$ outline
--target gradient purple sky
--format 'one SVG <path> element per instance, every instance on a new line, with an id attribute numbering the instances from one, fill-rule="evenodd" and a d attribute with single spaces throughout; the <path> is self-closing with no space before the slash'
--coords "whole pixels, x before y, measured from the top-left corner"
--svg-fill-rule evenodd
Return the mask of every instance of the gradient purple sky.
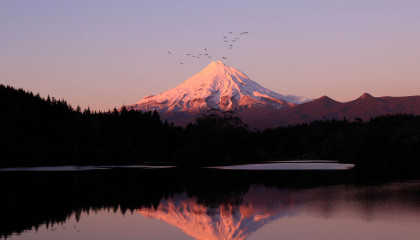
<path id="1" fill-rule="evenodd" d="M 269 89 L 285 95 L 290 94 L 312 98 L 327 95 L 339 101 L 349 101 L 367 92 L 375 96 L 403 96 L 420 95 L 420 0 L 389 0 L 249 1 L 245 0 L 213 1 L 145 1 L 73 0 L 69 1 L 45 0 L 2 0 L 0 4 L 0 83 L 24 88 L 33 92 L 65 99 L 74 106 L 89 107 L 95 110 L 106 110 L 134 103 L 146 96 L 159 93 L 174 87 L 199 71 L 210 63 L 209 59 L 198 60 L 185 58 L 185 53 L 200 53 L 206 47 L 213 57 L 228 57 L 225 63 L 244 72 L 253 80 Z M 251 32 L 229 52 L 221 39 L 230 31 L 237 33 L 244 31 Z M 173 51 L 174 55 L 168 55 L 167 50 Z"/>

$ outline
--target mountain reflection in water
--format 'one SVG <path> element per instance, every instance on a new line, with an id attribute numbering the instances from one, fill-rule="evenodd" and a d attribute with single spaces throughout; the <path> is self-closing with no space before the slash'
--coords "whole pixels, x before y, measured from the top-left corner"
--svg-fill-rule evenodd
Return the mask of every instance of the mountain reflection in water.
<path id="1" fill-rule="evenodd" d="M 185 239 L 184 233 L 195 239 L 263 239 L 377 239 L 381 233 L 381 240 L 394 238 L 413 239 L 420 234 L 420 180 L 417 180 L 418 172 L 412 172 L 413 179 L 400 180 L 402 175 L 408 177 L 408 172 L 398 172 L 392 178 L 379 172 L 375 174 L 366 174 L 354 170 L 338 171 L 235 171 L 212 169 L 130 169 L 54 172 L 3 172 L 0 176 L 0 186 L 2 193 L 0 200 L 0 237 L 15 239 L 151 239 L 166 239 L 170 238 Z M 164 236 L 157 236 L 156 231 L 161 232 Z M 73 231 L 75 226 L 83 231 Z"/>
<path id="2" fill-rule="evenodd" d="M 230 239 L 238 240 L 247 238 L 254 232 L 265 225 L 277 219 L 285 217 L 293 218 L 303 214 L 326 219 L 332 218 L 355 217 L 363 222 L 390 219 L 394 221 L 411 219 L 420 224 L 420 206 L 412 203 L 413 191 L 420 188 L 420 182 L 393 183 L 378 187 L 331 186 L 327 187 L 321 187 L 303 190 L 292 190 L 253 185 L 243 196 L 239 205 L 227 202 L 216 206 L 208 206 L 198 201 L 196 197 L 188 197 L 185 193 L 162 199 L 157 208 L 144 208 L 136 211 L 147 217 L 157 219 L 175 226 L 194 238 L 203 240 Z"/>
<path id="3" fill-rule="evenodd" d="M 140 209 L 137 211 L 147 217 L 159 219 L 175 226 L 181 229 L 187 234 L 197 239 L 244 239 L 257 230 L 265 224 L 282 216 L 292 213 L 295 201 L 292 193 L 286 190 L 272 189 L 261 186 L 252 186 L 247 193 L 243 196 L 242 203 L 238 205 L 230 203 L 224 203 L 218 206 L 211 207 L 198 203 L 197 199 L 188 197 L 185 193 L 176 195 L 167 199 L 162 199 L 159 205 L 156 209 Z"/>

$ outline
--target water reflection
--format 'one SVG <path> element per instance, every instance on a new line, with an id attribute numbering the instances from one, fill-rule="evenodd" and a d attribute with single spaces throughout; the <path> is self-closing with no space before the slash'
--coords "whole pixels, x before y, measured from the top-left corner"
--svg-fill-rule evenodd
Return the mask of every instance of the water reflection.
<path id="1" fill-rule="evenodd" d="M 333 161 L 282 161 L 280 162 L 271 162 L 256 164 L 250 164 L 238 165 L 226 166 L 212 167 L 217 169 L 234 170 L 347 170 L 355 167 L 355 164 L 348 164 L 340 163 Z"/>
<path id="2" fill-rule="evenodd" d="M 216 206 L 209 206 L 199 202 L 197 198 L 187 196 L 185 193 L 162 199 L 157 208 L 147 208 L 139 209 L 138 212 L 147 217 L 160 220 L 177 227 L 188 235 L 198 239 L 208 240 L 217 239 L 247 239 L 254 232 L 269 223 L 282 218 L 293 219 L 299 219 L 303 216 L 309 216 L 315 219 L 310 224 L 320 221 L 315 218 L 330 219 L 335 219 L 336 223 L 354 217 L 358 222 L 393 221 L 394 225 L 400 222 L 415 222 L 414 227 L 420 223 L 420 205 L 418 192 L 420 182 L 406 182 L 404 183 L 392 183 L 380 186 L 357 187 L 347 185 L 320 187 L 302 190 L 280 189 L 254 185 L 245 193 L 238 204 L 226 202 Z M 281 231 L 271 232 L 271 237 L 282 235 Z M 314 235 L 309 234 L 305 237 L 313 239 Z M 395 231 L 395 229 L 382 229 L 382 231 Z M 353 228 L 350 224 L 346 229 Z M 405 239 L 411 239 L 409 235 Z M 331 229 L 327 231 L 335 231 Z"/>
<path id="3" fill-rule="evenodd" d="M 162 199 L 159 205 L 156 209 L 140 209 L 137 211 L 147 217 L 155 218 L 164 221 L 181 229 L 187 234 L 197 239 L 244 239 L 264 225 L 278 218 L 292 213 L 295 205 L 294 194 L 286 190 L 271 189 L 261 186 L 254 186 L 244 195 L 241 204 L 224 203 L 218 206 L 209 207 L 204 204 L 200 204 L 196 197 L 188 197 L 185 193 L 176 195 L 167 199 Z"/>
<path id="4" fill-rule="evenodd" d="M 0 168 L 0 172 L 51 172 L 74 171 L 82 171 L 101 170 L 124 169 L 152 169 L 167 168 L 171 168 L 175 166 L 148 165 L 122 165 L 116 166 L 112 165 L 98 166 L 73 166 L 69 165 L 71 166 L 48 166 L 30 167 Z"/>
<path id="5" fill-rule="evenodd" d="M 211 169 L 171 169 L 128 169 L 50 172 L 1 172 L 0 177 L 0 187 L 2 194 L 0 201 L 0 237 L 15 239 L 49 239 L 92 239 L 164 239 L 173 238 L 184 239 L 189 237 L 198 239 L 343 239 L 347 236 L 353 237 L 348 239 L 376 239 L 380 234 L 407 239 L 413 239 L 420 234 L 420 180 L 396 181 L 401 175 L 383 177 L 382 172 L 376 174 L 353 171 L 235 171 Z M 158 232 L 171 232 L 160 236 Z M 412 176 L 418 176 L 416 171 Z"/>

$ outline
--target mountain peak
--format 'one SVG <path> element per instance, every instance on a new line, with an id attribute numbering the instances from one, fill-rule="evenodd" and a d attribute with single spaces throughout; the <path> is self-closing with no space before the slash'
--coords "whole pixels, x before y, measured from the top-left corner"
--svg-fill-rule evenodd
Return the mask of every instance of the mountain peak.
<path id="1" fill-rule="evenodd" d="M 230 67 L 221 61 L 212 61 L 211 63 L 206 66 L 203 70 L 213 70 L 217 69 L 230 68 Z"/>
<path id="2" fill-rule="evenodd" d="M 219 60 L 217 61 L 213 61 L 208 65 L 217 65 L 228 66 L 226 64 Z"/>
<path id="3" fill-rule="evenodd" d="M 157 95 L 143 99 L 133 105 L 129 106 L 129 108 L 146 111 L 151 111 L 156 110 L 162 112 L 171 112 L 175 111 L 188 112 L 198 112 L 212 108 L 223 110 L 236 110 L 258 108 L 268 109 L 275 108 L 273 109 L 287 108 L 294 106 L 298 97 L 292 96 L 285 96 L 269 90 L 263 87 L 249 78 L 246 74 L 235 68 L 231 67 L 220 61 L 213 61 L 199 72 L 174 88 Z"/>
<path id="4" fill-rule="evenodd" d="M 325 95 L 324 95 L 319 98 L 312 101 L 324 101 L 333 102 L 337 102 L 335 100 Z"/>
<path id="5" fill-rule="evenodd" d="M 361 95 L 358 99 L 363 99 L 367 98 L 367 99 L 371 98 L 375 98 L 373 96 L 368 93 L 365 93 Z"/>

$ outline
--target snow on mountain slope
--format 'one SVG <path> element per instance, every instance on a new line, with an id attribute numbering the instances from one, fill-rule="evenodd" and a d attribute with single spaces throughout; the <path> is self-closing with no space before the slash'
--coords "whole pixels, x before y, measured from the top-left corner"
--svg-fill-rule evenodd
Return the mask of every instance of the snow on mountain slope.
<path id="1" fill-rule="evenodd" d="M 149 111 L 156 110 L 160 112 L 196 112 L 213 108 L 224 110 L 237 110 L 258 108 L 263 109 L 274 109 L 289 108 L 299 103 L 299 97 L 290 95 L 286 96 L 276 93 L 265 88 L 253 81 L 244 73 L 219 61 L 215 62 L 213 61 L 201 71 L 174 88 L 157 95 L 145 97 L 135 104 L 127 107 L 130 109 Z"/>

